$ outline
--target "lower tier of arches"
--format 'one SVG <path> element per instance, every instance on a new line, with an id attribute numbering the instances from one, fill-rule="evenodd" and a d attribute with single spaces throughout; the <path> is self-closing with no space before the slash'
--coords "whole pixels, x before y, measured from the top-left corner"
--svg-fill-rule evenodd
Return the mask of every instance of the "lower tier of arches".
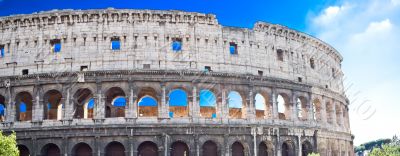
<path id="1" fill-rule="evenodd" d="M 161 127 L 157 126 L 151 127 L 103 127 L 99 126 L 89 127 L 75 127 L 68 129 L 59 128 L 38 130 L 36 129 L 13 129 L 17 134 L 18 147 L 21 156 L 120 156 L 305 156 L 312 152 L 317 152 L 324 156 L 353 156 L 353 147 L 350 135 L 314 129 L 287 128 L 247 126 L 239 127 L 220 127 L 215 126 L 171 127 Z M 6 133 L 11 132 L 11 129 L 3 129 Z"/>

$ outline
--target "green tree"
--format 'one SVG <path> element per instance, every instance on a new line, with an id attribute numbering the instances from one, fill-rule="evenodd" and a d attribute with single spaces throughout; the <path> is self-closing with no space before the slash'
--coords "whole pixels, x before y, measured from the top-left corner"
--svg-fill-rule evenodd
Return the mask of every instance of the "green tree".
<path id="1" fill-rule="evenodd" d="M 373 149 L 371 153 L 370 152 L 369 156 L 399 156 L 400 154 L 400 146 L 390 145 L 386 144 L 381 146 L 383 147 L 381 148 L 377 147 Z"/>
<path id="2" fill-rule="evenodd" d="M 7 135 L 3 135 L 2 131 L 0 131 L 0 156 L 19 156 L 19 151 L 17 147 L 16 136 L 17 135 L 13 132 L 11 135 L 5 136 Z"/>
<path id="3" fill-rule="evenodd" d="M 308 156 L 320 156 L 320 154 L 316 153 L 312 153 L 308 154 Z"/>

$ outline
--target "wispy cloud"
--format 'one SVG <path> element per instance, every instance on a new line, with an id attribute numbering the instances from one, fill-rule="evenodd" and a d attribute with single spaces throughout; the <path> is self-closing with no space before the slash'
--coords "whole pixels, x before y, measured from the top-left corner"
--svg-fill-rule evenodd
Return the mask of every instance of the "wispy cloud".
<path id="1" fill-rule="evenodd" d="M 345 0 L 331 6 L 327 6 L 309 19 L 309 31 L 332 45 L 340 51 L 344 57 L 343 68 L 348 81 L 354 85 L 353 89 L 362 91 L 359 97 L 353 97 L 349 96 L 350 100 L 354 98 L 362 98 L 369 101 L 368 105 L 377 109 L 377 113 L 373 117 L 368 120 L 363 120 L 362 116 L 351 110 L 355 110 L 360 104 L 356 102 L 351 104 L 350 109 L 352 132 L 356 135 L 355 143 L 357 144 L 377 138 L 386 137 L 399 133 L 400 125 L 393 125 L 388 128 L 388 123 L 396 123 L 396 119 L 400 118 L 400 103 L 396 103 L 398 94 L 395 90 L 400 87 L 400 64 L 398 60 L 400 59 L 400 15 L 400 0 L 367 0 L 363 1 L 355 0 Z M 374 129 L 374 131 L 367 131 L 367 129 Z"/>

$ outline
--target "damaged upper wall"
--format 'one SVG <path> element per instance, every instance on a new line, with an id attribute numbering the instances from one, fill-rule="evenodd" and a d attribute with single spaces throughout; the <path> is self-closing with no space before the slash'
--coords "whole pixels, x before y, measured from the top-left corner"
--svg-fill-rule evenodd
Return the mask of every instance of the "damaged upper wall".
<path id="1" fill-rule="evenodd" d="M 116 70 L 176 70 L 207 71 L 240 74 L 248 74 L 286 79 L 299 83 L 316 84 L 321 88 L 325 88 L 338 92 L 343 92 L 341 62 L 342 58 L 339 53 L 330 46 L 319 40 L 303 33 L 292 30 L 282 26 L 261 22 L 257 22 L 253 29 L 229 27 L 219 25 L 215 15 L 177 11 L 107 9 L 103 10 L 67 10 L 44 12 L 27 15 L 19 15 L 0 18 L 0 47 L 5 53 L 0 59 L 0 76 L 35 74 L 39 73 Z"/>

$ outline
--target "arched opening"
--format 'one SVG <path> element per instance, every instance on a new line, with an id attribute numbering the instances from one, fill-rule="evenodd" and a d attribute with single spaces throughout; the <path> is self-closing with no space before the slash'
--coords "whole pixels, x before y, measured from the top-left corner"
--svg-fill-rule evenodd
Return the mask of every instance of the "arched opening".
<path id="1" fill-rule="evenodd" d="M 17 145 L 17 147 L 19 151 L 19 156 L 30 156 L 30 152 L 28 148 L 26 146 L 22 145 Z"/>
<path id="2" fill-rule="evenodd" d="M 295 156 L 295 149 L 293 143 L 291 141 L 287 141 L 283 143 L 281 148 L 281 152 L 282 156 Z"/>
<path id="3" fill-rule="evenodd" d="M 200 115 L 205 118 L 216 118 L 216 97 L 214 93 L 212 91 L 208 90 L 201 90 L 199 95 L 200 99 L 200 103 L 199 101 L 200 107 Z"/>
<path id="4" fill-rule="evenodd" d="M 309 156 L 307 155 L 313 152 L 313 149 L 311 143 L 308 141 L 304 141 L 302 144 L 302 156 Z"/>
<path id="5" fill-rule="evenodd" d="M 5 100 L 4 96 L 0 95 L 0 122 L 4 122 L 5 121 L 6 113 L 6 109 Z"/>
<path id="6" fill-rule="evenodd" d="M 90 156 L 94 155 L 91 153 L 93 153 L 92 149 L 88 144 L 84 143 L 79 143 L 75 145 L 72 150 L 72 156 Z"/>
<path id="7" fill-rule="evenodd" d="M 340 126 L 342 126 L 341 118 L 342 114 L 342 110 L 339 104 L 337 104 L 335 105 L 336 119 L 336 124 Z"/>
<path id="8" fill-rule="evenodd" d="M 188 115 L 188 97 L 185 91 L 181 89 L 174 89 L 169 95 L 169 115 L 171 118 L 176 117 L 187 117 Z"/>
<path id="9" fill-rule="evenodd" d="M 207 141 L 203 144 L 202 149 L 202 156 L 218 156 L 218 147 L 214 142 L 209 140 L 210 141 Z"/>
<path id="10" fill-rule="evenodd" d="M 321 110 L 322 110 L 321 103 L 319 100 L 320 99 L 314 99 L 313 102 L 313 119 L 319 122 L 322 121 Z"/>
<path id="11" fill-rule="evenodd" d="M 0 122 L 4 122 L 5 121 L 6 113 L 6 109 L 5 100 L 4 96 L 0 95 Z"/>
<path id="12" fill-rule="evenodd" d="M 171 146 L 170 156 L 189 156 L 190 154 L 189 149 L 186 143 L 185 143 L 181 141 L 176 141 L 178 142 L 174 142 Z"/>
<path id="13" fill-rule="evenodd" d="M 106 112 L 109 111 L 111 112 L 105 114 L 107 118 L 114 117 L 125 117 L 125 108 L 127 104 L 127 102 L 125 96 L 126 96 L 124 92 L 121 88 L 117 87 L 111 87 L 106 93 Z M 108 109 L 110 110 L 107 110 Z"/>
<path id="14" fill-rule="evenodd" d="M 91 118 L 93 118 L 94 114 L 94 108 L 95 102 L 93 96 L 93 94 L 89 89 L 86 88 L 77 90 L 74 96 L 74 118 L 78 118 L 78 119 L 82 118 L 86 119 Z"/>
<path id="15" fill-rule="evenodd" d="M 231 152 L 232 156 L 243 156 L 245 155 L 244 150 L 244 149 L 243 145 L 239 142 L 236 142 L 232 144 L 231 148 Z"/>
<path id="16" fill-rule="evenodd" d="M 136 156 L 158 156 L 158 148 L 156 144 L 152 142 L 148 141 L 141 143 L 138 148 L 137 151 L 138 149 L 138 155 Z"/>
<path id="17" fill-rule="evenodd" d="M 61 156 L 61 152 L 59 147 L 56 145 L 51 143 L 46 145 L 41 149 L 41 154 L 44 156 Z"/>
<path id="18" fill-rule="evenodd" d="M 297 98 L 296 101 L 298 113 L 298 117 L 299 119 L 304 121 L 308 120 L 308 107 L 306 98 L 302 96 L 301 96 Z"/>
<path id="19" fill-rule="evenodd" d="M 264 142 L 261 142 L 259 145 L 258 152 L 258 156 L 272 156 L 274 155 L 273 151 L 273 147 L 272 143 L 268 143 L 268 144 Z"/>
<path id="20" fill-rule="evenodd" d="M 263 96 L 262 94 L 258 93 L 255 96 L 255 103 L 256 113 L 256 117 L 260 119 L 271 117 L 271 111 L 270 113 L 271 108 L 269 104 L 269 100 L 268 96 Z"/>
<path id="21" fill-rule="evenodd" d="M 108 144 L 105 149 L 105 156 L 125 156 L 125 149 L 123 145 L 121 143 L 117 142 L 112 142 Z"/>
<path id="22" fill-rule="evenodd" d="M 60 120 L 62 117 L 62 109 L 63 107 L 61 103 L 62 95 L 59 91 L 55 90 L 50 90 L 44 94 L 44 105 L 45 103 L 44 111 L 44 115 L 45 119 L 54 120 Z"/>
<path id="23" fill-rule="evenodd" d="M 277 99 L 278 111 L 279 119 L 286 120 L 290 120 L 292 107 L 289 102 L 289 99 L 287 94 L 281 93 L 283 94 L 278 94 Z"/>
<path id="24" fill-rule="evenodd" d="M 89 118 L 93 118 L 94 108 L 95 103 L 94 98 L 91 98 L 85 103 L 84 108 L 84 117 L 85 119 Z"/>
<path id="25" fill-rule="evenodd" d="M 16 99 L 15 99 L 17 107 L 16 112 L 16 116 L 18 121 L 28 121 L 32 120 L 32 106 L 33 102 L 32 101 L 33 99 L 30 93 L 26 92 L 21 92 L 16 95 Z"/>
<path id="26" fill-rule="evenodd" d="M 158 103 L 157 94 L 155 90 L 151 88 L 142 88 L 138 96 L 139 97 L 138 104 L 138 111 L 139 117 L 158 117 Z"/>
<path id="27" fill-rule="evenodd" d="M 231 91 L 230 93 L 229 91 L 228 97 L 229 113 L 229 117 L 232 118 L 244 118 L 244 114 L 243 103 L 241 95 L 236 91 Z"/>
<path id="28" fill-rule="evenodd" d="M 333 124 L 333 113 L 334 113 L 333 111 L 333 107 L 330 102 L 326 102 L 326 113 L 327 121 L 329 124 Z"/>

